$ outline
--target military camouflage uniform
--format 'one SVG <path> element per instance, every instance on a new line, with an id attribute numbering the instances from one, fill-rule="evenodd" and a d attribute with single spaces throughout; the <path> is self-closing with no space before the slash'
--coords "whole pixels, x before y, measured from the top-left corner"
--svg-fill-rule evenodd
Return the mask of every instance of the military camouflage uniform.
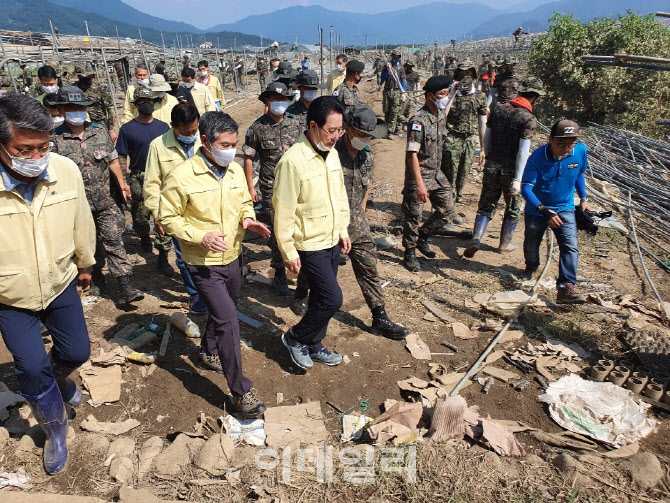
<path id="1" fill-rule="evenodd" d="M 299 121 L 292 114 L 285 114 L 283 122 L 276 122 L 267 114 L 257 119 L 248 129 L 242 151 L 244 155 L 254 158 L 258 155 L 260 160 L 259 182 L 265 219 L 270 228 L 274 229 L 274 211 L 272 200 L 275 175 L 275 167 L 282 156 L 297 140 L 303 130 Z M 284 262 L 278 247 L 273 233 L 270 239 L 270 246 L 272 253 L 271 267 L 276 269 L 284 267 Z"/>
<path id="2" fill-rule="evenodd" d="M 300 99 L 287 108 L 285 115 L 293 115 L 300 123 L 303 132 L 306 128 L 306 119 L 308 108 Z"/>
<path id="3" fill-rule="evenodd" d="M 377 255 L 367 219 L 363 206 L 367 193 L 371 184 L 373 165 L 373 156 L 368 146 L 353 159 L 345 146 L 345 139 L 340 139 L 335 146 L 339 156 L 343 171 L 344 182 L 347 192 L 349 205 L 351 212 L 351 219 L 348 230 L 351 241 L 351 250 L 349 254 L 354 273 L 366 302 L 370 309 L 384 306 L 385 302 L 377 269 Z"/>
<path id="4" fill-rule="evenodd" d="M 381 85 L 381 76 L 384 66 L 384 61 L 378 58 L 375 62 L 374 67 L 374 74 L 376 75 L 377 85 L 378 89 Z"/>
<path id="5" fill-rule="evenodd" d="M 491 219 L 501 195 L 505 198 L 506 207 L 504 219 L 515 221 L 519 220 L 523 199 L 521 195 L 511 196 L 509 192 L 510 186 L 514 179 L 516 168 L 516 159 L 520 139 L 531 139 L 537 125 L 536 119 L 532 113 L 524 108 L 508 104 L 498 104 L 493 108 L 487 124 L 491 135 L 491 143 L 484 170 L 483 184 L 478 207 L 478 215 L 483 215 Z"/>
<path id="6" fill-rule="evenodd" d="M 345 80 L 333 90 L 332 96 L 338 99 L 342 104 L 346 113 L 354 106 L 362 104 L 359 89 L 357 85 L 350 86 Z"/>
<path id="7" fill-rule="evenodd" d="M 425 105 L 408 121 L 407 144 L 407 152 L 417 152 L 421 171 L 421 176 L 427 190 L 433 211 L 427 221 L 420 227 L 424 203 L 418 202 L 417 188 L 409 161 L 406 161 L 405 179 L 403 193 L 402 211 L 405 217 L 403 232 L 403 245 L 406 251 L 416 248 L 420 230 L 429 236 L 450 222 L 453 216 L 453 210 L 452 187 L 440 168 L 444 133 L 444 115 L 440 111 L 436 117 Z"/>
<path id="8" fill-rule="evenodd" d="M 87 101 L 93 102 L 93 104 L 87 107 L 88 114 L 92 122 L 105 125 L 109 131 L 116 127 L 116 118 L 114 110 L 114 106 L 112 98 L 106 83 L 102 84 L 94 81 L 88 89 L 84 89 L 81 85 L 81 80 L 74 84 L 81 89 Z"/>
<path id="9" fill-rule="evenodd" d="M 96 227 L 96 262 L 94 269 L 101 270 L 104 266 L 106 257 L 110 274 L 116 278 L 132 275 L 132 266 L 129 261 L 123 242 L 122 235 L 125 229 L 125 220 L 123 214 L 111 196 L 109 163 L 119 157 L 107 130 L 104 126 L 94 123 L 86 123 L 82 139 L 73 134 L 65 123 L 54 130 L 53 141 L 53 151 L 69 158 L 77 164 L 81 172 L 87 199 L 92 212 Z"/>
<path id="10" fill-rule="evenodd" d="M 402 91 L 399 87 L 398 83 L 390 70 L 385 81 L 384 92 L 384 96 L 386 101 L 385 120 L 388 125 L 388 131 L 391 133 L 397 133 L 398 127 L 398 123 L 401 112 L 402 105 L 401 101 Z M 401 64 L 393 68 L 397 74 L 400 83 L 406 78 L 405 71 Z"/>
<path id="11" fill-rule="evenodd" d="M 32 72 L 29 67 L 26 67 L 23 71 L 22 76 L 22 80 L 24 89 L 27 88 L 26 94 L 30 94 L 30 88 L 32 87 L 33 83 L 33 77 Z"/>
<path id="12" fill-rule="evenodd" d="M 508 103 L 517 96 L 518 92 L 517 91 L 519 83 L 517 76 L 513 73 L 504 72 L 496 75 L 495 83 L 494 84 L 497 91 L 495 98 L 495 103 Z"/>
<path id="13" fill-rule="evenodd" d="M 266 87 L 265 82 L 268 70 L 268 66 L 267 62 L 263 61 L 258 61 L 257 66 L 257 74 L 259 86 L 262 91 Z"/>
<path id="14" fill-rule="evenodd" d="M 476 90 L 471 94 L 457 94 L 448 114 L 446 123 L 447 129 L 444 141 L 441 166 L 444 173 L 454 189 L 456 201 L 460 201 L 465 184 L 474 158 L 478 128 L 478 116 L 487 116 L 486 94 Z"/>

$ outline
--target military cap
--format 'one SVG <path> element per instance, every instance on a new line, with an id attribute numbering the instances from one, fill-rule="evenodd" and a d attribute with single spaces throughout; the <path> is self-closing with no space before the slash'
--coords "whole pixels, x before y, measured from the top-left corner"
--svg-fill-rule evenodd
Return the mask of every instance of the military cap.
<path id="1" fill-rule="evenodd" d="M 377 117 L 372 108 L 364 105 L 357 105 L 352 107 L 344 115 L 344 123 L 356 130 L 369 135 L 375 138 L 380 138 L 386 135 L 388 131 L 386 123 L 381 119 Z"/>
<path id="2" fill-rule="evenodd" d="M 294 80 L 295 87 L 303 87 L 320 89 L 324 89 L 328 86 L 319 83 L 319 78 L 317 72 L 314 70 L 305 70 L 297 74 Z"/>
<path id="3" fill-rule="evenodd" d="M 428 79 L 424 85 L 422 89 L 426 92 L 436 92 L 449 87 L 452 81 L 448 75 L 440 75 L 436 76 L 433 76 Z"/>
<path id="4" fill-rule="evenodd" d="M 459 62 L 456 68 L 455 72 L 456 74 L 459 70 L 462 71 L 472 70 L 476 79 L 477 75 L 477 69 L 475 65 L 471 60 L 467 59 L 465 61 Z"/>
<path id="5" fill-rule="evenodd" d="M 282 96 L 287 97 L 292 96 L 288 92 L 287 87 L 283 83 L 279 82 L 272 82 L 267 86 L 266 90 L 259 95 L 258 99 L 263 102 L 269 96 L 273 94 L 278 94 Z"/>
<path id="6" fill-rule="evenodd" d="M 402 56 L 400 50 L 396 49 L 395 49 L 391 52 L 391 56 L 396 56 L 400 57 Z"/>
<path id="7" fill-rule="evenodd" d="M 286 61 L 282 61 L 279 65 L 276 70 L 276 74 L 281 78 L 291 78 L 296 77 L 297 73 L 291 66 L 290 62 Z"/>
<path id="8" fill-rule="evenodd" d="M 74 72 L 79 78 L 79 76 L 86 77 L 91 75 L 95 75 L 95 71 L 94 70 L 90 68 L 86 68 L 82 66 L 76 66 L 74 70 Z"/>
<path id="9" fill-rule="evenodd" d="M 550 134 L 552 138 L 567 138 L 578 137 L 580 129 L 578 123 L 568 120 L 560 120 L 552 126 Z"/>
<path id="10" fill-rule="evenodd" d="M 142 86 L 137 86 L 133 94 L 133 103 L 134 103 L 141 99 L 146 98 L 153 100 L 156 96 L 154 91 L 148 87 Z"/>
<path id="11" fill-rule="evenodd" d="M 510 56 L 505 56 L 502 63 L 504 65 L 514 65 L 518 64 L 518 60 L 516 57 Z"/>
<path id="12" fill-rule="evenodd" d="M 346 65 L 346 69 L 352 71 L 350 72 L 360 73 L 364 71 L 365 65 L 364 63 L 358 60 L 350 60 Z"/>
<path id="13" fill-rule="evenodd" d="M 547 95 L 546 94 L 543 83 L 538 77 L 533 76 L 529 76 L 522 80 L 518 88 L 518 93 L 535 93 L 541 96 Z"/>
<path id="14" fill-rule="evenodd" d="M 149 78 L 149 89 L 154 92 L 162 92 L 171 90 L 171 86 L 166 82 L 166 78 L 161 74 L 153 73 Z"/>
<path id="15" fill-rule="evenodd" d="M 93 104 L 92 100 L 87 102 L 82 90 L 78 87 L 74 86 L 65 86 L 60 89 L 58 93 L 58 102 L 51 102 L 52 105 L 61 105 L 70 104 L 84 106 L 89 106 Z"/>

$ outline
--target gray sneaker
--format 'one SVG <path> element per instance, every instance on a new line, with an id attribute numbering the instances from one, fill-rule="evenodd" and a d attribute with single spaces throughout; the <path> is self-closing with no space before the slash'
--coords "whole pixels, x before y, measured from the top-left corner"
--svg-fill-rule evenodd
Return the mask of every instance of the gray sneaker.
<path id="1" fill-rule="evenodd" d="M 288 350 L 291 358 L 294 363 L 301 368 L 307 370 L 313 368 L 313 362 L 310 356 L 309 351 L 307 346 L 291 339 L 285 332 L 282 336 L 282 341 Z"/>
<path id="2" fill-rule="evenodd" d="M 199 359 L 201 366 L 208 370 L 215 371 L 219 373 L 223 373 L 223 370 L 220 358 L 219 356 L 215 354 L 211 355 L 207 354 L 203 349 L 199 349 Z"/>
<path id="3" fill-rule="evenodd" d="M 323 347 L 317 352 L 310 352 L 309 355 L 313 361 L 319 362 L 329 366 L 334 366 L 338 365 L 343 361 L 343 357 L 337 353 L 329 351 L 327 348 Z"/>

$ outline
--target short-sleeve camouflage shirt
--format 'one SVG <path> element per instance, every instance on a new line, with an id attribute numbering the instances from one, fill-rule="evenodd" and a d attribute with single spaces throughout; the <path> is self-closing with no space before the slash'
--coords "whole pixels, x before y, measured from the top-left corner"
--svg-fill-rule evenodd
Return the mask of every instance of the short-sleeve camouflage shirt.
<path id="1" fill-rule="evenodd" d="M 345 81 L 335 88 L 332 95 L 340 101 L 344 107 L 346 112 L 354 106 L 362 104 L 358 87 L 355 85 L 351 86 Z"/>
<path id="2" fill-rule="evenodd" d="M 344 183 L 346 188 L 351 216 L 348 232 L 352 241 L 353 241 L 369 233 L 369 227 L 363 206 L 366 195 L 370 187 L 374 160 L 371 150 L 368 147 L 358 152 L 358 156 L 352 157 L 346 147 L 345 139 L 341 138 L 336 144 L 335 148 L 338 152 L 343 171 Z"/>
<path id="3" fill-rule="evenodd" d="M 478 116 L 487 116 L 487 111 L 486 96 L 483 92 L 475 90 L 475 92 L 467 95 L 457 95 L 454 99 L 453 103 L 447 117 L 447 128 L 450 132 L 454 132 L 463 135 L 471 135 L 476 134 L 478 127 Z"/>
<path id="4" fill-rule="evenodd" d="M 443 138 L 445 133 L 444 118 L 443 113 L 438 111 L 438 115 L 433 114 L 428 107 L 424 106 L 408 121 L 407 144 L 406 152 L 417 152 L 423 181 L 427 190 L 434 190 L 440 186 L 444 187 L 448 183 L 445 176 L 441 170 L 441 162 Z M 410 163 L 406 160 L 405 188 L 416 188 Z"/>

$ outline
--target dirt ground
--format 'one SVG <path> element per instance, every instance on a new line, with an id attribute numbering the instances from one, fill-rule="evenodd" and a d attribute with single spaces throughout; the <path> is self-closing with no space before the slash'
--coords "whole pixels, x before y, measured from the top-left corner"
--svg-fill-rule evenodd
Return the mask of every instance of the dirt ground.
<path id="1" fill-rule="evenodd" d="M 545 445 L 524 432 L 516 435 L 530 456 L 519 460 L 502 460 L 479 447 L 425 445 L 419 447 L 418 482 L 412 485 L 390 476 L 367 486 L 338 483 L 327 485 L 313 484 L 308 477 L 283 485 L 274 472 L 260 472 L 247 458 L 240 485 L 199 487 L 187 484 L 190 474 L 171 480 L 155 477 L 140 483 L 161 498 L 194 501 L 243 500 L 253 496 L 253 484 L 266 486 L 270 494 L 285 501 L 551 501 L 669 501 L 667 466 L 670 459 L 670 421 L 655 412 L 650 413 L 659 421 L 659 430 L 642 442 L 642 449 L 658 456 L 666 473 L 661 485 L 644 493 L 635 488 L 626 473 L 610 462 L 589 468 L 590 482 L 582 487 L 560 473 L 549 461 L 563 450 Z M 319 400 L 326 423 L 337 445 L 340 429 L 336 409 L 348 410 L 367 400 L 367 415 L 378 416 L 386 399 L 402 399 L 396 382 L 414 376 L 428 380 L 426 362 L 413 359 L 403 344 L 372 335 L 368 328 L 372 319 L 349 264 L 340 268 L 338 278 L 346 300 L 330 325 L 325 345 L 349 357 L 350 362 L 334 368 L 317 365 L 305 375 L 293 366 L 279 336 L 299 319 L 289 310 L 290 298 L 278 297 L 270 286 L 245 280 L 238 310 L 263 324 L 258 330 L 241 323 L 241 334 L 251 347 L 243 350 L 244 369 L 268 407 L 276 405 L 278 392 L 283 394 L 283 406 Z M 198 368 L 196 343 L 174 328 L 166 357 L 158 361 L 158 371 L 142 378 L 141 365 L 129 364 L 123 376 L 121 401 L 95 408 L 85 403 L 78 407 L 72 425 L 77 432 L 67 472 L 53 477 L 44 476 L 36 449 L 28 459 L 16 457 L 8 446 L 0 459 L 0 467 L 11 470 L 23 465 L 33 478 L 33 490 L 113 498 L 120 486 L 108 477 L 103 458 L 90 455 L 78 424 L 91 413 L 100 421 L 139 420 L 142 425 L 130 433 L 140 442 L 153 435 L 172 440 L 177 432 L 190 431 L 201 413 L 215 419 L 224 414 L 227 388 L 224 376 Z M 500 270 L 518 274 L 524 267 L 522 248 L 503 256 L 495 251 L 501 222 L 499 212 L 489 227 L 482 250 L 471 260 L 461 257 L 466 241 L 451 237 L 431 239 L 438 258 L 424 261 L 421 273 L 410 273 L 402 267 L 401 236 L 392 236 L 397 246 L 379 252 L 379 267 L 390 317 L 421 336 L 434 354 L 432 361 L 452 367 L 473 363 L 496 332 L 479 332 L 479 338 L 465 341 L 455 339 L 445 323 L 424 320 L 423 300 L 430 300 L 466 326 L 480 325 L 493 316 L 470 306 L 473 295 L 515 289 L 514 280 Z M 85 308 L 95 352 L 100 338 L 109 338 L 129 323 L 164 323 L 175 310 L 185 310 L 187 298 L 179 277 L 168 279 L 156 273 L 156 256 L 141 256 L 138 238 L 130 231 L 124 236 L 135 265 L 135 285 L 146 293 L 145 299 L 127 310 L 118 309 L 111 299 L 117 295 L 113 284 L 107 297 Z M 590 361 L 582 362 L 584 368 L 600 357 L 632 357 L 622 339 L 624 317 L 591 309 L 554 307 L 527 310 L 514 327 L 525 331 L 525 338 L 502 345 L 505 350 L 548 335 L 579 344 L 591 352 Z M 597 290 L 605 300 L 616 300 L 626 293 L 651 306 L 653 298 L 644 280 L 634 248 L 617 233 L 602 229 L 594 239 L 580 233 L 580 290 L 586 292 Z M 487 395 L 476 382 L 461 393 L 482 417 L 517 420 L 548 432 L 562 432 L 536 397 L 541 393 L 535 381 L 521 393 L 497 381 Z M 405 141 L 401 139 L 373 141 L 375 160 L 373 207 L 367 211 L 370 224 L 400 225 Z M 240 123 L 240 148 L 246 128 L 262 113 L 262 105 L 253 95 L 244 100 L 233 100 L 228 111 Z M 255 273 L 269 268 L 270 252 L 264 241 L 251 234 L 245 242 L 245 262 Z M 464 219 L 463 230 L 472 228 L 481 185 L 475 168 L 458 211 Z M 0 345 L 0 381 L 17 390 L 11 359 L 5 347 Z M 670 297 L 668 273 L 650 263 L 646 264 L 663 298 Z M 381 114 L 381 96 L 369 81 L 363 84 L 363 100 Z M 460 351 L 452 356 L 445 355 L 444 340 L 457 344 Z M 556 252 L 545 279 L 557 277 Z M 517 230 L 516 243 L 522 245 L 523 221 Z M 556 289 L 542 289 L 541 293 L 553 300 Z M 191 318 L 204 329 L 205 316 Z M 502 368 L 516 370 L 502 361 Z"/>

